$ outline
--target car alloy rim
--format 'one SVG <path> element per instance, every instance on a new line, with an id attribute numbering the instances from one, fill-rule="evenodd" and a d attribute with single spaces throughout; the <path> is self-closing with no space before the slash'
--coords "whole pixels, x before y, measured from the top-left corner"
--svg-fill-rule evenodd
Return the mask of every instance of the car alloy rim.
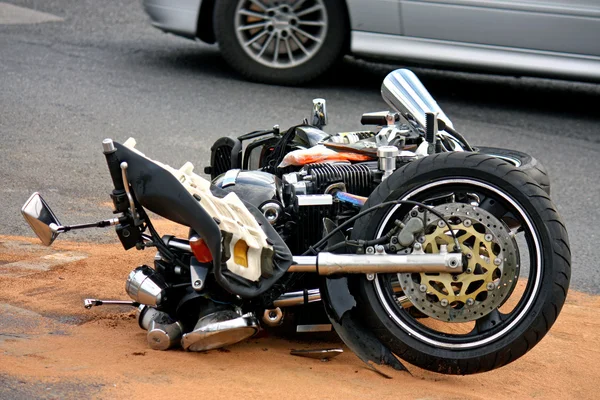
<path id="1" fill-rule="evenodd" d="M 311 59 L 319 50 L 324 42 L 328 26 L 327 12 L 323 0 L 298 0 L 292 1 L 254 0 L 240 0 L 236 9 L 234 25 L 236 36 L 242 48 L 252 59 L 270 68 L 282 69 L 295 67 Z"/>

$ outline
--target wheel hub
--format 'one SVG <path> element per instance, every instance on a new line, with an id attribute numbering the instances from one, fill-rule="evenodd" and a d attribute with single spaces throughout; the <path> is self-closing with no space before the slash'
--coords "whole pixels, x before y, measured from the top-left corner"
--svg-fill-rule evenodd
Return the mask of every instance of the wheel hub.
<path id="1" fill-rule="evenodd" d="M 461 250 L 467 261 L 461 274 L 442 273 L 398 274 L 401 286 L 405 294 L 417 309 L 428 316 L 445 322 L 466 322 L 480 318 L 498 308 L 510 294 L 519 277 L 519 266 L 518 247 L 504 223 L 483 209 L 462 203 L 451 203 L 435 207 L 448 221 L 460 244 Z M 424 211 L 417 215 L 425 221 L 425 234 L 418 239 L 425 253 L 439 253 L 442 245 L 453 248 L 454 242 L 449 228 L 443 220 L 429 212 Z"/>
<path id="2" fill-rule="evenodd" d="M 326 10 L 323 0 L 304 0 L 287 3 L 277 2 L 269 2 L 265 0 L 240 0 L 236 11 L 235 26 L 237 37 L 245 52 L 256 61 L 271 68 L 286 68 L 293 67 L 311 59 L 320 49 L 324 41 L 328 22 Z"/>

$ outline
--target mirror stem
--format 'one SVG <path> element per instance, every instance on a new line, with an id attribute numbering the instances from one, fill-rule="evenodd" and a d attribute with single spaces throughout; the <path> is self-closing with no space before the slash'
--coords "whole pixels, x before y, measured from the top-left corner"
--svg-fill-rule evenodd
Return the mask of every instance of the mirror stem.
<path id="1" fill-rule="evenodd" d="M 50 224 L 51 230 L 56 233 L 62 233 L 67 232 L 71 230 L 91 228 L 101 228 L 105 227 L 112 226 L 119 224 L 119 218 L 115 217 L 115 218 L 104 220 L 94 223 L 70 225 L 59 226 L 55 224 Z"/>

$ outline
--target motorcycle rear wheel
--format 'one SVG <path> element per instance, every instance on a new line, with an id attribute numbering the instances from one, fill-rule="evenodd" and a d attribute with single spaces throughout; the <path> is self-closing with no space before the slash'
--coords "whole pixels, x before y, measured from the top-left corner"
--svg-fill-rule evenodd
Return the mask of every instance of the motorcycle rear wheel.
<path id="1" fill-rule="evenodd" d="M 371 281 L 361 276 L 354 282 L 353 291 L 357 299 L 358 313 L 375 335 L 397 355 L 408 362 L 425 369 L 448 374 L 470 374 L 488 371 L 510 363 L 522 356 L 540 341 L 554 323 L 565 301 L 570 278 L 570 252 L 567 232 L 552 202 L 544 191 L 531 177 L 508 162 L 489 155 L 460 152 L 433 155 L 411 163 L 397 171 L 380 185 L 369 198 L 363 209 L 383 202 L 402 199 L 420 201 L 439 197 L 441 193 L 452 191 L 459 199 L 462 192 L 471 194 L 488 204 L 493 201 L 489 211 L 503 221 L 507 215 L 511 215 L 514 232 L 523 232 L 522 242 L 527 254 L 520 262 L 526 265 L 528 276 L 519 278 L 521 289 L 509 292 L 508 296 L 516 298 L 512 310 L 505 314 L 501 303 L 498 308 L 473 322 L 474 326 L 464 332 L 454 333 L 454 323 L 425 318 L 423 314 L 401 306 L 389 284 L 394 275 L 380 274 Z M 395 219 L 402 219 L 413 207 L 400 205 L 382 209 L 358 220 L 353 229 L 353 239 L 371 239 L 382 236 Z M 514 223 L 515 216 L 519 224 L 517 229 Z"/>
<path id="2" fill-rule="evenodd" d="M 503 160 L 507 161 L 512 164 L 520 170 L 524 172 L 540 185 L 540 186 L 549 196 L 551 192 L 550 179 L 547 170 L 541 162 L 532 156 L 528 154 L 519 151 L 501 148 L 477 146 L 476 151 L 480 153 L 490 155 Z"/>

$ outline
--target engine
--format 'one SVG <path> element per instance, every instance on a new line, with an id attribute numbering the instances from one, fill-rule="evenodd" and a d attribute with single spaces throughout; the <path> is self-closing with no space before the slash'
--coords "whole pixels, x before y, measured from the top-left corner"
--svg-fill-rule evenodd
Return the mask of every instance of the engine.
<path id="1" fill-rule="evenodd" d="M 383 174 L 376 161 L 355 164 L 345 163 L 323 163 L 306 165 L 296 172 L 283 174 L 281 179 L 274 175 L 261 171 L 251 171 L 231 170 L 212 181 L 215 185 L 227 191 L 235 192 L 239 197 L 257 207 L 285 240 L 293 254 L 301 254 L 323 235 L 323 218 L 329 218 L 339 224 L 357 213 L 368 196 L 381 181 Z"/>

